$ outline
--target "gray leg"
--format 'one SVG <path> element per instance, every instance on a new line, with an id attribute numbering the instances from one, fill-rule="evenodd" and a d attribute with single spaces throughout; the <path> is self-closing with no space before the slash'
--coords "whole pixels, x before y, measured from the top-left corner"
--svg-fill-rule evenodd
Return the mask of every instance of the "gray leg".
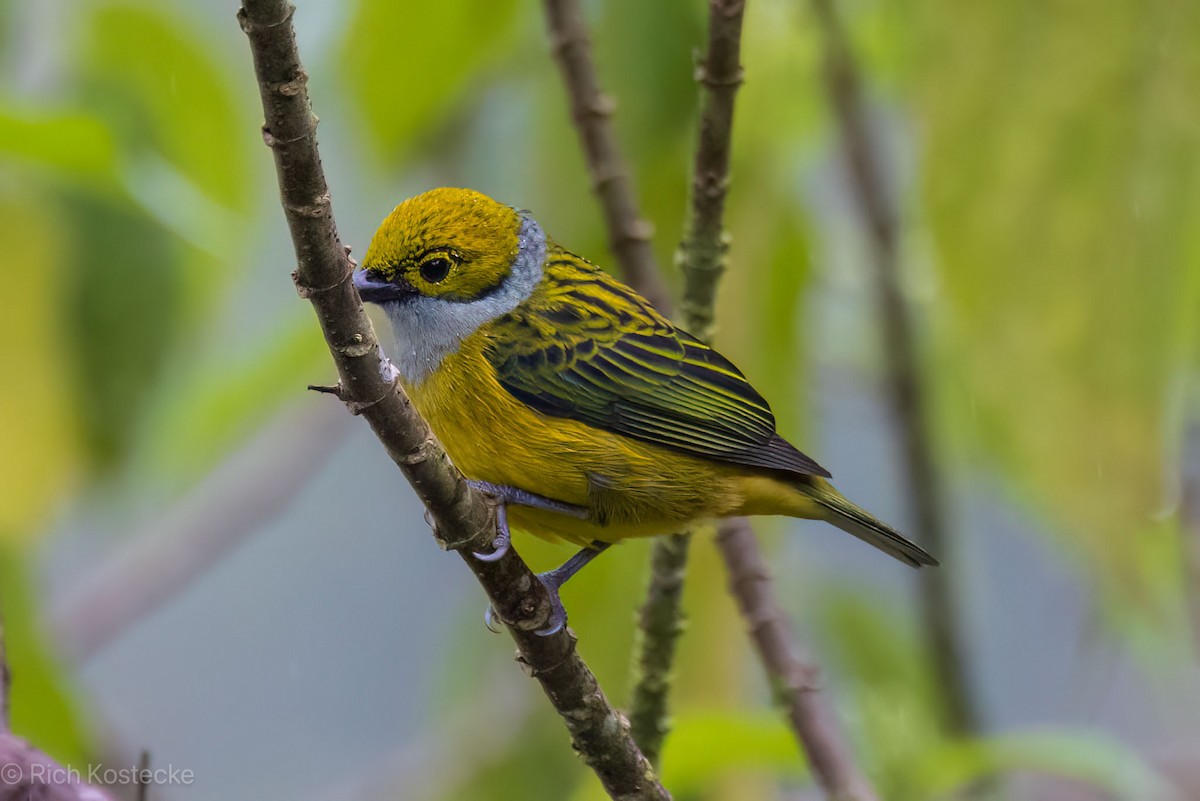
<path id="1" fill-rule="evenodd" d="M 497 534 L 493 542 L 493 551 L 489 554 L 473 553 L 474 557 L 483 561 L 497 561 L 507 553 L 512 538 L 507 519 L 507 505 L 513 504 L 550 511 L 586 520 L 587 514 L 586 508 L 558 501 L 517 488 L 467 479 L 466 483 L 475 489 L 493 497 L 497 500 Z"/>
<path id="2" fill-rule="evenodd" d="M 563 584 L 612 544 L 593 540 L 590 546 L 582 548 L 559 567 L 538 575 L 538 577 L 546 588 L 550 597 L 551 605 L 551 615 L 546 627 L 534 633 L 540 636 L 549 636 L 558 632 L 566 625 L 567 615 L 560 598 L 559 591 Z"/>

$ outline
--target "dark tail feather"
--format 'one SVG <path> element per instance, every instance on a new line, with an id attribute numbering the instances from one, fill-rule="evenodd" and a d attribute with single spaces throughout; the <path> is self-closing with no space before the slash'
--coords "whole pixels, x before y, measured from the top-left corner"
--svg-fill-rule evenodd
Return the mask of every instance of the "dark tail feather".
<path id="1" fill-rule="evenodd" d="M 811 497 L 827 511 L 826 520 L 846 532 L 872 545 L 899 560 L 916 568 L 926 565 L 935 567 L 939 564 L 936 558 L 905 537 L 844 498 L 828 484 L 824 486 L 815 486 L 810 491 Z"/>

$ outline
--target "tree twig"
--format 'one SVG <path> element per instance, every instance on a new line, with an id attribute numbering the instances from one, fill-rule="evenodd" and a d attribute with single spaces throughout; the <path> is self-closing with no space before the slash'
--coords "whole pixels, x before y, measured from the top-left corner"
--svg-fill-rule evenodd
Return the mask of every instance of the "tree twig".
<path id="1" fill-rule="evenodd" d="M 634 286 L 658 308 L 665 312 L 670 306 L 670 296 L 662 280 L 650 241 L 654 229 L 640 215 L 629 171 L 620 153 L 609 119 L 617 104 L 601 89 L 579 0 L 543 0 L 553 54 L 567 86 L 573 120 L 581 141 L 593 187 L 603 209 L 611 248 L 628 282 Z"/>
<path id="2" fill-rule="evenodd" d="M 682 599 L 691 536 L 690 532 L 670 534 L 657 538 L 651 547 L 650 577 L 645 599 L 639 612 L 634 651 L 633 687 L 630 703 L 631 730 L 636 742 L 653 764 L 657 764 L 663 741 L 670 728 L 668 706 L 672 677 L 672 670 L 678 639 L 685 627 Z"/>
<path id="3" fill-rule="evenodd" d="M 525 663 L 567 725 L 575 749 L 596 774 L 611 797 L 625 800 L 670 798 L 630 736 L 626 720 L 608 703 L 593 674 L 576 651 L 576 641 L 569 629 L 543 638 L 532 633 L 549 618 L 550 604 L 545 588 L 514 550 L 492 563 L 472 558 L 471 550 L 485 550 L 495 535 L 495 514 L 485 497 L 465 484 L 395 380 L 394 370 L 383 356 L 350 278 L 354 266 L 338 236 L 315 138 L 316 119 L 311 110 L 291 19 L 294 8 L 284 0 L 244 0 L 237 18 L 249 39 L 265 115 L 263 137 L 274 153 L 282 202 L 299 264 L 293 278 L 302 296 L 311 301 L 338 369 L 342 399 L 366 420 L 428 508 L 440 545 L 458 551 L 487 593 L 497 617 L 506 624 Z"/>
<path id="4" fill-rule="evenodd" d="M 911 505 L 911 517 L 927 548 L 952 564 L 952 546 L 946 534 L 942 485 L 934 464 L 932 436 L 913 323 L 901 286 L 897 214 L 870 133 L 859 71 L 832 0 L 812 0 L 823 31 L 826 87 L 841 131 L 842 143 L 853 192 L 871 241 L 881 325 L 879 329 L 886 360 L 886 376 L 891 413 L 901 441 L 901 470 L 907 484 L 905 495 Z M 921 571 L 919 578 L 926 636 L 944 705 L 944 723 L 952 734 L 969 734 L 979 729 L 979 716 L 966 673 L 964 636 L 960 632 L 951 569 Z"/>
<path id="5" fill-rule="evenodd" d="M 745 0 L 710 0 L 707 51 L 694 70 L 696 79 L 701 88 L 702 106 L 685 231 L 675 257 L 684 275 L 683 322 L 688 331 L 705 341 L 711 339 L 716 289 L 724 269 L 728 240 L 722 224 L 728 186 L 734 99 L 743 78 L 739 51 Z M 641 610 L 635 652 L 635 668 L 630 717 L 634 737 L 650 759 L 655 762 L 669 728 L 668 699 L 676 642 L 684 627 L 681 599 L 691 534 L 686 532 L 658 538 L 653 545 L 649 589 Z"/>
<path id="6" fill-rule="evenodd" d="M 749 633 L 770 680 L 777 699 L 786 712 L 790 725 L 805 752 L 813 775 L 831 801 L 877 801 L 878 797 L 857 766 L 835 714 L 826 702 L 820 690 L 818 669 L 796 641 L 776 597 L 767 566 L 749 523 L 745 518 L 732 518 L 721 522 L 716 541 L 728 569 L 730 586 L 749 629 Z"/>

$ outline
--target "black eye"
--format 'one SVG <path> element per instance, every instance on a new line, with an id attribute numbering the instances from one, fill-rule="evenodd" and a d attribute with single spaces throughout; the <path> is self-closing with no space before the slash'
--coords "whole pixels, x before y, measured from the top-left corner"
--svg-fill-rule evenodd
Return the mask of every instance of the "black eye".
<path id="1" fill-rule="evenodd" d="M 445 279 L 451 270 L 452 264 L 448 259 L 441 257 L 435 257 L 423 262 L 420 266 L 419 271 L 423 279 L 430 283 L 437 283 Z"/>

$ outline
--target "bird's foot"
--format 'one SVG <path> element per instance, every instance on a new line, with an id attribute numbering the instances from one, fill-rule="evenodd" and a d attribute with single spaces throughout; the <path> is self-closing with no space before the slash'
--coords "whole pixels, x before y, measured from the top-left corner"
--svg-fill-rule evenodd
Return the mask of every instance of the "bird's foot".
<path id="1" fill-rule="evenodd" d="M 511 533 L 507 519 L 507 504 L 501 500 L 496 506 L 496 535 L 492 542 L 492 553 L 472 552 L 473 557 L 483 562 L 493 562 L 497 561 L 507 554 L 510 548 L 511 540 Z"/>
<path id="2" fill-rule="evenodd" d="M 497 533 L 492 543 L 492 553 L 473 552 L 473 556 L 482 561 L 489 562 L 498 561 L 508 552 L 511 542 L 511 533 L 507 518 L 507 505 L 514 504 L 536 508 L 585 519 L 588 511 L 583 507 L 568 504 L 514 487 L 467 479 L 466 483 L 473 488 L 490 496 L 496 500 L 497 519 L 496 523 Z"/>
<path id="3" fill-rule="evenodd" d="M 545 588 L 549 598 L 550 612 L 544 627 L 533 632 L 539 636 L 550 636 L 559 632 L 565 627 L 568 617 L 560 596 L 560 590 L 563 584 L 597 556 L 609 547 L 610 543 L 595 541 L 589 546 L 582 548 L 562 565 L 552 570 L 536 575 Z M 490 631 L 497 632 L 494 624 L 499 622 L 494 610 L 489 606 L 485 613 L 485 624 Z"/>

